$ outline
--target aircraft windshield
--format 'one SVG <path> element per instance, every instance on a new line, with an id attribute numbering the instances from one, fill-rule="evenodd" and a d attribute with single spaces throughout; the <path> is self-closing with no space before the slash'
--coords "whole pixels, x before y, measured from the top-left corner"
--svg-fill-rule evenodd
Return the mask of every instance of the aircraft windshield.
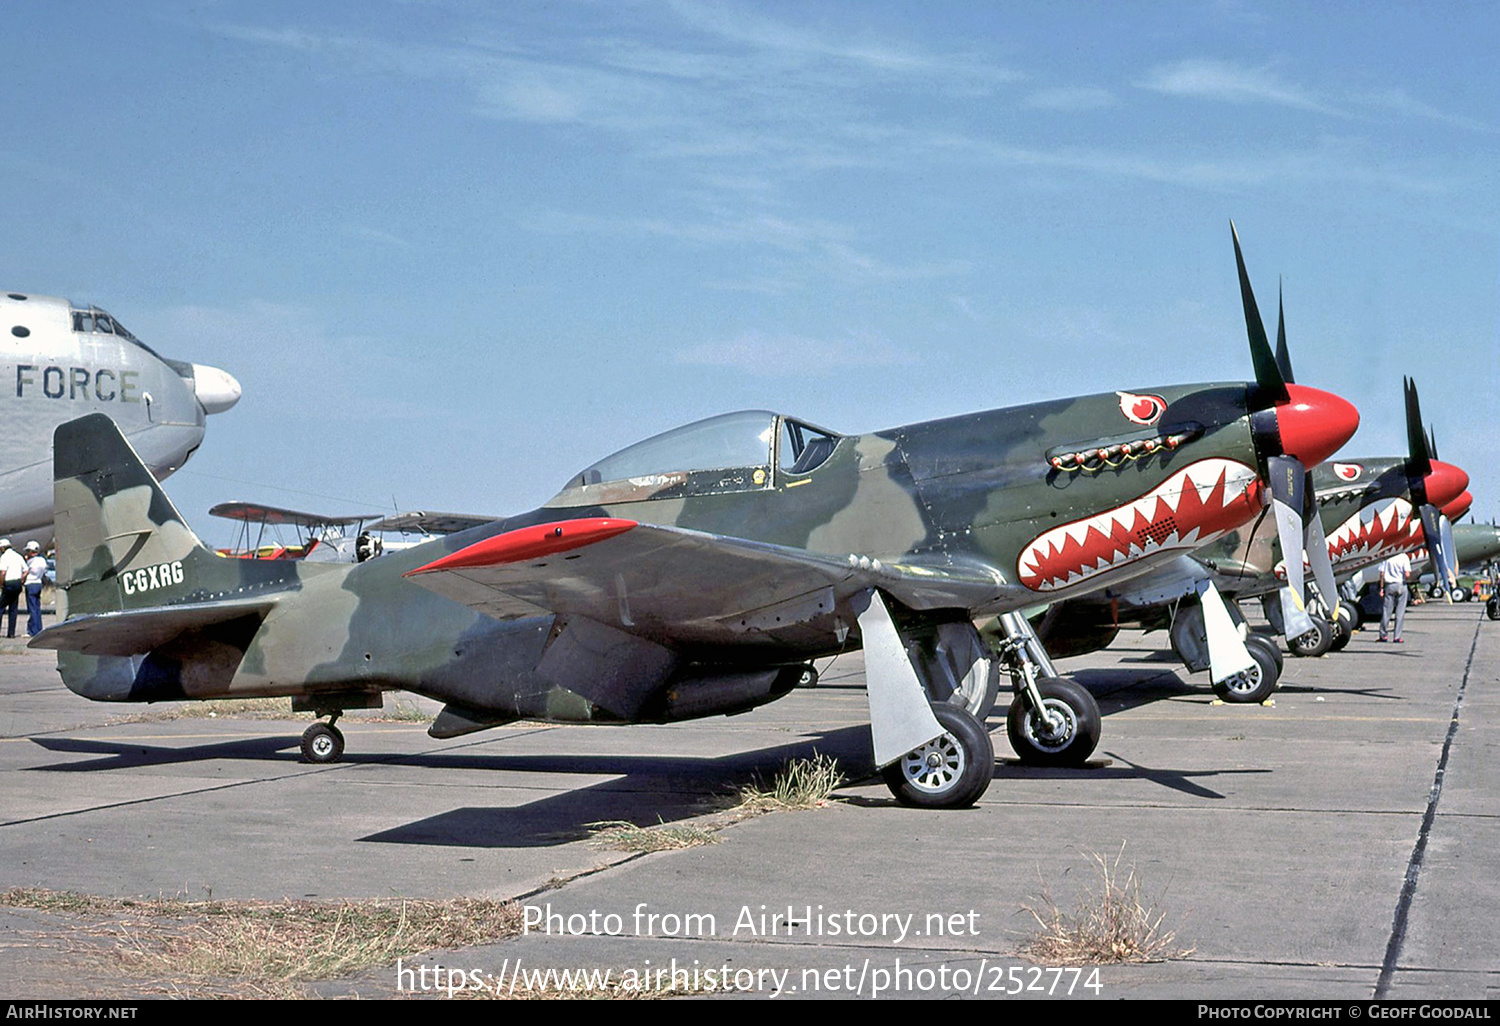
<path id="1" fill-rule="evenodd" d="M 766 411 L 745 411 L 714 417 L 665 432 L 626 448 L 585 469 L 568 484 L 573 487 L 679 472 L 768 466 L 775 427 L 775 415 Z"/>

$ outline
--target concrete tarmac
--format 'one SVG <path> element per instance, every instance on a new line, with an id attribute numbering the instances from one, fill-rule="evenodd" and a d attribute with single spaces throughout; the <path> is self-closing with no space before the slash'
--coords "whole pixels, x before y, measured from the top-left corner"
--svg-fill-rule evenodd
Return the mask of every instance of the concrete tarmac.
<path id="1" fill-rule="evenodd" d="M 1165 636 L 1126 633 L 1108 650 L 1059 665 L 1093 692 L 1104 714 L 1102 742 L 1089 768 L 1052 771 L 1018 766 L 1005 739 L 1004 702 L 990 721 L 997 753 L 994 783 L 976 808 L 952 813 L 903 809 L 876 779 L 847 785 L 828 808 L 747 818 L 717 832 L 718 844 L 650 855 L 599 851 L 588 842 L 592 822 L 707 823 L 735 787 L 815 751 L 834 756 L 854 776 L 869 772 L 868 726 L 859 655 L 825 665 L 820 685 L 743 716 L 656 727 L 513 726 L 445 742 L 426 737 L 424 724 L 344 718 L 345 761 L 318 767 L 298 761 L 299 721 L 233 718 L 120 721 L 150 708 L 89 703 L 59 685 L 50 654 L 0 650 L 0 884 L 110 895 L 237 899 L 512 896 L 535 908 L 536 930 L 506 943 L 435 954 L 318 988 L 327 995 L 396 996 L 437 982 L 436 964 L 503 991 L 514 973 L 588 967 L 615 974 L 683 971 L 678 983 L 761 996 L 932 996 L 1241 999 L 1492 999 L 1500 995 L 1500 630 L 1476 604 L 1413 608 L 1404 645 L 1381 644 L 1362 631 L 1345 652 L 1310 661 L 1290 658 L 1272 706 L 1215 705 L 1204 674 L 1189 675 L 1160 652 Z M 1135 877 L 1181 954 L 1167 961 L 1051 973 L 1019 953 L 1036 927 L 1025 906 L 1073 908 L 1099 886 L 1099 860 Z M 97 977 L 49 916 L 0 907 L 0 997 L 125 996 L 120 980 Z"/>

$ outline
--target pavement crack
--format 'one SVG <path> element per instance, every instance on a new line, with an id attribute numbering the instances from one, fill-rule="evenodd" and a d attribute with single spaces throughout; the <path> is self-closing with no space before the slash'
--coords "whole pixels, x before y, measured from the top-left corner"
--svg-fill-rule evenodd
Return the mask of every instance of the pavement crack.
<path id="1" fill-rule="evenodd" d="M 1408 926 L 1410 910 L 1440 798 L 1452 747 L 1458 728 L 1466 690 L 1476 654 L 1482 620 L 1475 625 L 1471 647 L 1464 669 L 1464 673 L 1455 697 L 1453 709 L 1416 842 L 1405 875 L 1393 918 L 1392 929 L 1373 996 L 1373 1000 L 1383 1000 L 1387 996 L 1398 965 Z"/>

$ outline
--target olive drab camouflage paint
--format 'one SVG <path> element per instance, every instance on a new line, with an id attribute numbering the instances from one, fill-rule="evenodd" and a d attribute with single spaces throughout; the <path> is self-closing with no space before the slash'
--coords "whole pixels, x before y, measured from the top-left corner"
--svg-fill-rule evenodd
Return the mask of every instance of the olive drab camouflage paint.
<path id="1" fill-rule="evenodd" d="M 68 617 L 32 642 L 56 650 L 66 685 L 89 699 L 121 701 L 292 694 L 297 705 L 328 715 L 378 702 L 380 691 L 404 688 L 445 703 L 430 732 L 444 738 L 522 718 L 663 722 L 743 711 L 785 695 L 804 675 L 809 660 L 865 645 L 876 761 L 903 802 L 941 807 L 973 803 L 992 779 L 993 751 L 984 726 L 1002 664 L 1018 691 L 1006 723 L 1011 743 L 1027 761 L 1078 765 L 1098 744 L 1099 710 L 1084 688 L 1058 677 L 1019 610 L 1108 588 L 1174 560 L 1255 518 L 1265 502 L 1267 460 L 1318 463 L 1354 433 L 1359 415 L 1344 399 L 1281 380 L 1256 315 L 1250 332 L 1256 382 L 1138 389 L 1003 408 L 861 435 L 841 435 L 783 415 L 751 410 L 698 422 L 628 447 L 577 474 L 544 507 L 356 564 L 224 559 L 201 544 L 113 424 L 97 413 L 57 428 L 55 478 L 60 583 L 68 598 Z M 317 761 L 338 757 L 343 738 L 321 723 L 304 735 L 304 755 Z M 974 619 L 998 615 L 1004 639 L 993 654 L 981 642 Z M 1242 271 L 1248 325 L 1254 302 Z"/>

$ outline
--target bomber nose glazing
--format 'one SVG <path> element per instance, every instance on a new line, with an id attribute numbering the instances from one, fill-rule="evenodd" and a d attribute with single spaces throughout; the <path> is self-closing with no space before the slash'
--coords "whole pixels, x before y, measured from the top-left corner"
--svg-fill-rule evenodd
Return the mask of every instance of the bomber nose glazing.
<path id="1" fill-rule="evenodd" d="M 1322 462 L 1332 455 L 1350 439 L 1358 428 L 1360 419 L 1357 409 L 1345 399 L 1332 393 L 1306 386 L 1288 383 L 1286 387 L 1290 397 L 1275 407 L 1279 435 L 1283 452 L 1308 466 Z"/>

